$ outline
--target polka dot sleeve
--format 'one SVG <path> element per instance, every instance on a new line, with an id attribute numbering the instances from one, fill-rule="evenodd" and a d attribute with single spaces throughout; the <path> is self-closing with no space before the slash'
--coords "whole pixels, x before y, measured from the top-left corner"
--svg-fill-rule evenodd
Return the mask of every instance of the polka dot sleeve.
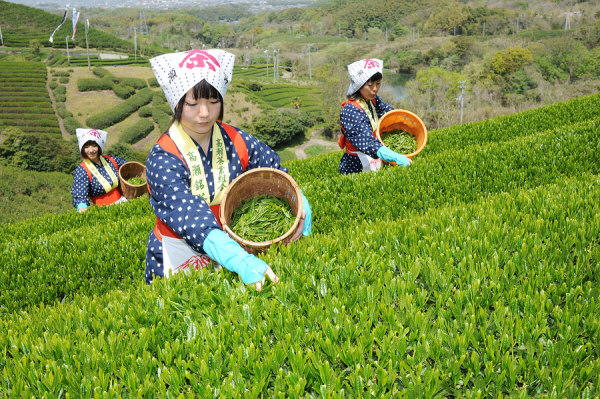
<path id="1" fill-rule="evenodd" d="M 202 245 L 206 236 L 211 230 L 220 228 L 215 217 L 206 201 L 202 198 L 191 193 L 190 186 L 191 177 L 185 164 L 176 156 L 165 151 L 156 144 L 151 151 L 146 162 L 147 181 L 151 191 L 150 203 L 156 216 L 186 241 L 188 245 L 198 252 L 203 253 Z M 206 156 L 202 160 L 206 163 Z"/>
<path id="2" fill-rule="evenodd" d="M 73 185 L 71 190 L 72 200 L 72 206 L 77 208 L 78 204 L 83 203 L 89 207 L 91 203 L 88 195 L 90 187 L 90 182 L 87 173 L 83 167 L 79 165 L 76 169 L 74 173 Z"/>
<path id="3" fill-rule="evenodd" d="M 379 96 L 380 95 L 376 95 L 375 109 L 379 117 L 383 116 L 386 113 L 394 109 L 390 104 L 383 102 Z"/>
<path id="4" fill-rule="evenodd" d="M 376 158 L 377 151 L 382 145 L 380 141 L 373 136 L 373 131 L 368 116 L 362 109 L 351 104 L 346 104 L 340 112 L 340 123 L 344 129 L 344 134 L 351 144 L 360 151 L 372 157 Z"/>

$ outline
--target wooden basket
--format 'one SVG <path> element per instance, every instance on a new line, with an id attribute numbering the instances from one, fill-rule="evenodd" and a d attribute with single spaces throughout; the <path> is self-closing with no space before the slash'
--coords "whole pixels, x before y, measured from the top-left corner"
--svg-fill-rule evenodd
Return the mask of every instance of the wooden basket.
<path id="1" fill-rule="evenodd" d="M 139 177 L 146 180 L 146 170 L 145 165 L 135 161 L 128 161 L 119 168 L 119 179 L 120 181 L 122 194 L 129 200 L 136 198 L 148 192 L 147 184 L 145 182 L 138 185 L 132 185 L 126 181 L 134 177 Z"/>
<path id="2" fill-rule="evenodd" d="M 277 169 L 263 167 L 250 170 L 237 177 L 226 189 L 220 207 L 220 219 L 224 231 L 250 253 L 257 254 L 265 251 L 272 245 L 279 243 L 285 245 L 292 241 L 293 233 L 298 229 L 303 210 L 301 192 L 299 187 L 292 177 L 286 173 Z M 243 239 L 234 233 L 230 227 L 233 212 L 238 208 L 242 201 L 264 194 L 272 195 L 286 201 L 290 206 L 295 218 L 293 225 L 286 233 L 276 239 L 260 242 L 254 242 Z"/>
<path id="3" fill-rule="evenodd" d="M 421 119 L 412 112 L 400 109 L 397 109 L 389 111 L 380 118 L 376 131 L 376 137 L 381 141 L 386 137 L 385 132 L 393 130 L 400 129 L 405 131 L 415 138 L 417 145 L 417 149 L 412 154 L 402 154 L 409 158 L 412 158 L 421 152 L 425 146 L 427 141 L 427 128 Z"/>

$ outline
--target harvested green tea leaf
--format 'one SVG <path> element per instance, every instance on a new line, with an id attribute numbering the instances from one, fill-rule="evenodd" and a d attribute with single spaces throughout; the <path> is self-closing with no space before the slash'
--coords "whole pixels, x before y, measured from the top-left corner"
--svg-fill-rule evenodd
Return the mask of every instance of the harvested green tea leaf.
<path id="1" fill-rule="evenodd" d="M 291 208 L 287 202 L 274 196 L 265 194 L 243 201 L 240 205 L 232 214 L 232 219 L 231 228 L 237 235 L 246 240 L 254 242 L 259 242 L 271 240 L 280 237 L 290 229 L 294 223 L 295 217 L 292 212 Z"/>
<path id="2" fill-rule="evenodd" d="M 138 176 L 135 176 L 127 180 L 128 183 L 132 185 L 138 185 L 145 184 L 146 182 L 146 180 Z"/>
<path id="3" fill-rule="evenodd" d="M 398 153 L 403 154 L 410 154 L 416 151 L 417 147 L 417 143 L 414 137 L 405 131 L 400 129 L 394 129 L 396 130 L 391 130 L 382 135 L 383 143 L 385 146 Z"/>

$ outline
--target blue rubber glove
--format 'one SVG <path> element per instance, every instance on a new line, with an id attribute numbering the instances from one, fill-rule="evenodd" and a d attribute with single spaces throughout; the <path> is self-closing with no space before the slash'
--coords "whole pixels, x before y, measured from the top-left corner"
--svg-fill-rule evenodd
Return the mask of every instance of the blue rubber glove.
<path id="1" fill-rule="evenodd" d="M 303 235 L 305 236 L 309 236 L 311 232 L 312 226 L 312 211 L 307 199 L 301 190 L 301 193 L 303 202 L 302 207 L 303 205 L 303 209 L 306 213 L 303 228 Z"/>
<path id="2" fill-rule="evenodd" d="M 78 212 L 82 209 L 86 209 L 89 207 L 84 203 L 79 203 L 77 206 L 77 210 Z"/>
<path id="3" fill-rule="evenodd" d="M 377 156 L 384 161 L 389 162 L 396 162 L 397 165 L 405 166 L 405 167 L 409 166 L 411 162 L 410 159 L 403 155 L 393 151 L 387 147 L 383 146 L 377 150 Z"/>
<path id="4" fill-rule="evenodd" d="M 255 256 L 248 253 L 237 243 L 232 239 L 223 231 L 218 229 L 213 229 L 207 236 L 204 241 L 203 248 L 207 255 L 212 259 L 229 270 L 238 274 L 244 283 L 249 284 L 260 282 L 263 278 L 268 266 L 265 262 Z"/>

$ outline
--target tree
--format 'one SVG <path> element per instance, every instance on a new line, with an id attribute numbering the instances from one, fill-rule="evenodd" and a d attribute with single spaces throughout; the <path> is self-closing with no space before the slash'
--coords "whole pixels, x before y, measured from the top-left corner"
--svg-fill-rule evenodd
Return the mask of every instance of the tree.
<path id="1" fill-rule="evenodd" d="M 499 76 L 506 77 L 527 65 L 533 62 L 533 57 L 530 50 L 519 46 L 511 46 L 505 51 L 496 52 L 492 58 L 491 63 L 491 73 Z"/>
<path id="2" fill-rule="evenodd" d="M 284 110 L 282 111 L 277 111 L 263 112 L 253 117 L 252 123 L 254 131 L 253 135 L 266 144 L 273 148 L 287 143 L 297 137 L 303 135 L 306 129 L 310 124 L 309 118 L 299 111 Z"/>

